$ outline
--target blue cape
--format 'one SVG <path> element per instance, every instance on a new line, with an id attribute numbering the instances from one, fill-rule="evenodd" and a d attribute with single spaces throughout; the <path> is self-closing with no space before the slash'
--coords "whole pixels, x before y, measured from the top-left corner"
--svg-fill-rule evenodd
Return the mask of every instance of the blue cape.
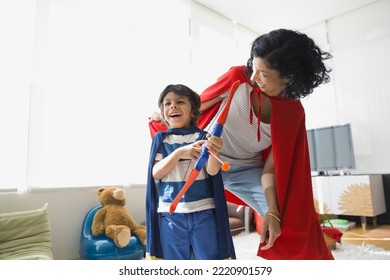
<path id="1" fill-rule="evenodd" d="M 146 251 L 151 259 L 164 259 L 160 238 L 159 226 L 157 209 L 159 196 L 157 186 L 152 175 L 152 170 L 156 153 L 160 145 L 168 133 L 169 134 L 179 134 L 183 135 L 198 132 L 204 135 L 208 132 L 202 131 L 196 127 L 188 127 L 190 128 L 174 129 L 169 129 L 165 132 L 159 132 L 154 135 L 151 146 L 149 162 L 146 195 L 146 226 L 147 232 Z M 228 213 L 222 178 L 220 170 L 215 176 L 209 176 L 211 186 L 213 190 L 217 225 L 218 245 L 219 255 L 220 259 L 236 259 L 234 247 L 229 225 Z"/>

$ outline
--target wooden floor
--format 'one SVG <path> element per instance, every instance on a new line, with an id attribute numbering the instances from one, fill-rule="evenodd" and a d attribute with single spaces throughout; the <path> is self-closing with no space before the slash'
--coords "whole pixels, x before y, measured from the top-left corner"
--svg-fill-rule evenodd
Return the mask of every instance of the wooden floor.
<path id="1" fill-rule="evenodd" d="M 386 250 L 390 250 L 390 225 L 379 225 L 375 226 L 371 225 L 367 225 L 366 229 L 363 229 L 360 224 L 353 228 L 343 232 L 343 235 L 341 239 L 342 243 L 344 242 L 360 246 L 361 245 L 373 245 L 382 248 Z"/>

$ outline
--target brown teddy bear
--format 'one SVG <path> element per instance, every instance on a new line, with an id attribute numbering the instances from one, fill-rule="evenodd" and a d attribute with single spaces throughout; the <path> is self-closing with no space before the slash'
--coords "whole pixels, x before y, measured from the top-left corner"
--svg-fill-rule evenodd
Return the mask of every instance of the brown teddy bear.
<path id="1" fill-rule="evenodd" d="M 92 224 L 92 234 L 96 236 L 104 234 L 113 240 L 116 246 L 122 248 L 129 244 L 130 240 L 132 234 L 137 235 L 142 243 L 146 245 L 146 230 L 145 226 L 137 224 L 131 215 L 124 206 L 126 203 L 126 197 L 125 192 L 122 188 L 112 187 L 107 188 L 103 187 L 97 190 L 97 194 L 99 197 L 100 202 L 103 207 L 98 210 L 95 215 Z"/>

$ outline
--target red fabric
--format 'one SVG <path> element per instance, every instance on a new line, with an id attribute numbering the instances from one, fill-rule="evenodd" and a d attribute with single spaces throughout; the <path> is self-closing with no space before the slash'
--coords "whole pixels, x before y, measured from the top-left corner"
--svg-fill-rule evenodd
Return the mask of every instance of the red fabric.
<path id="1" fill-rule="evenodd" d="M 153 138 L 155 133 L 159 131 L 166 131 L 168 129 L 167 125 L 166 125 L 160 121 L 153 121 L 149 123 L 149 128 L 152 140 Z"/>
<path id="2" fill-rule="evenodd" d="M 322 231 L 325 234 L 329 237 L 333 239 L 337 242 L 341 244 L 341 238 L 343 234 L 341 231 L 336 228 L 323 228 Z"/>
<path id="3" fill-rule="evenodd" d="M 281 221 L 282 234 L 276 241 L 273 247 L 267 250 L 259 250 L 264 244 L 259 245 L 258 256 L 267 259 L 283 259 L 287 260 L 300 259 L 304 260 L 327 259 L 334 259 L 324 239 L 314 204 L 311 179 L 310 162 L 308 151 L 304 108 L 299 100 L 293 100 L 277 98 L 270 98 L 272 105 L 271 127 L 272 141 L 272 147 L 274 158 L 276 184 Z M 208 88 L 200 95 L 202 104 L 215 98 L 227 92 L 235 81 L 239 80 L 247 86 L 251 84 L 248 77 L 244 75 L 245 66 L 233 67 L 214 84 Z M 204 111 L 197 123 L 202 130 L 212 119 L 219 107 L 220 101 Z M 239 204 L 246 204 L 229 195 L 226 200 Z"/>
<path id="4" fill-rule="evenodd" d="M 225 196 L 227 201 L 238 205 L 249 206 L 246 203 L 232 193 L 227 190 L 225 190 Z"/>
<path id="5" fill-rule="evenodd" d="M 217 83 L 215 83 L 209 87 L 200 94 L 201 102 L 203 104 L 206 102 L 216 98 L 223 94 L 228 92 L 233 84 L 238 80 L 243 83 L 246 79 L 244 75 L 245 67 L 243 66 L 238 67 L 231 67 L 228 72 L 221 76 L 217 81 Z M 198 120 L 197 124 L 200 129 L 204 129 L 210 122 L 217 112 L 220 106 L 221 100 L 212 106 L 203 110 L 201 115 Z"/>
<path id="6" fill-rule="evenodd" d="M 315 210 L 313 197 L 309 156 L 307 142 L 307 134 L 305 126 L 305 115 L 303 106 L 299 100 L 294 100 L 278 98 L 270 98 L 272 105 L 271 130 L 275 170 L 276 185 L 278 197 L 278 202 L 282 223 L 282 234 L 276 241 L 273 247 L 268 250 L 259 250 L 263 244 L 260 245 L 258 253 L 259 256 L 266 259 L 334 259 L 330 251 L 325 242 L 318 219 L 318 215 Z"/>

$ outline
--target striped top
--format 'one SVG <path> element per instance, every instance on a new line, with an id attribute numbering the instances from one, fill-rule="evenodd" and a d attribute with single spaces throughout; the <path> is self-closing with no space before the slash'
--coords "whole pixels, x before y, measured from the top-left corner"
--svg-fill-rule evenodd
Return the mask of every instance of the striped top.
<path id="1" fill-rule="evenodd" d="M 227 161 L 231 164 L 236 164 L 248 166 L 261 166 L 265 164 L 260 153 L 271 145 L 271 131 L 270 124 L 260 122 L 260 141 L 258 141 L 257 136 L 258 125 L 256 115 L 253 114 L 253 121 L 250 125 L 250 114 L 252 109 L 250 103 L 250 99 L 251 85 L 244 83 L 237 88 L 232 100 L 222 134 L 223 143 L 223 147 L 220 154 L 222 159 Z M 224 97 L 217 114 L 205 129 L 211 133 L 214 124 L 219 117 L 223 107 L 227 100 L 228 91 L 220 97 Z"/>
<path id="2" fill-rule="evenodd" d="M 159 204 L 157 212 L 169 212 L 170 205 L 176 196 L 180 191 L 184 185 L 187 179 L 196 162 L 188 159 L 180 159 L 176 166 L 163 178 L 159 182 Z M 212 208 L 215 208 L 214 204 L 213 193 L 208 181 L 208 175 L 204 167 L 200 172 L 199 175 L 192 185 L 187 191 L 179 202 L 175 211 L 177 213 L 189 213 Z M 193 134 L 181 135 L 171 134 L 167 135 L 160 146 L 155 158 L 157 161 L 161 160 L 178 148 L 195 142 L 201 140 L 200 133 L 198 132 Z"/>

